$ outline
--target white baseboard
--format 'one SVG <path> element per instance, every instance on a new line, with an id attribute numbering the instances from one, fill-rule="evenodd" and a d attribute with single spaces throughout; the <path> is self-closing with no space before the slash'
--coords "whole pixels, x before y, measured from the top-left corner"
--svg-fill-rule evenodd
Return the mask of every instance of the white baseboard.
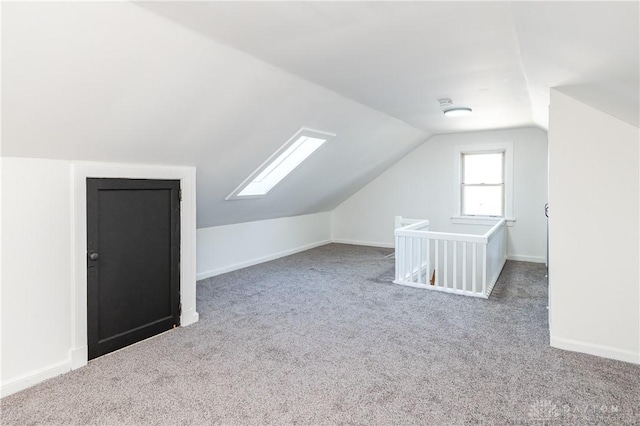
<path id="1" fill-rule="evenodd" d="M 188 326 L 195 323 L 199 320 L 199 315 L 194 309 L 190 309 L 181 313 L 180 322 L 180 326 L 183 327 Z"/>
<path id="2" fill-rule="evenodd" d="M 514 255 L 512 254 L 507 256 L 508 261 L 509 260 L 526 262 L 539 263 L 545 264 L 546 262 L 546 258 L 541 256 Z"/>
<path id="3" fill-rule="evenodd" d="M 640 364 L 640 353 L 632 351 L 580 341 L 555 337 L 551 336 L 550 341 L 550 345 L 555 348 L 587 354 L 636 364 Z"/>
<path id="4" fill-rule="evenodd" d="M 333 243 L 344 244 L 364 246 L 374 247 L 389 248 L 393 248 L 395 247 L 394 243 L 369 242 L 367 241 L 348 240 L 344 239 L 333 239 L 331 242 Z"/>
<path id="5" fill-rule="evenodd" d="M 331 243 L 331 240 L 325 240 L 305 245 L 275 253 L 265 256 L 222 267 L 207 271 L 197 273 L 196 280 L 200 280 L 219 275 L 236 270 L 259 264 L 304 251 Z"/>
<path id="6" fill-rule="evenodd" d="M 81 347 L 70 350 L 71 360 L 71 369 L 75 369 L 80 368 L 87 365 L 88 359 L 88 346 L 85 345 Z"/>
<path id="7" fill-rule="evenodd" d="M 71 359 L 43 368 L 37 370 L 33 372 L 7 381 L 2 383 L 0 391 L 0 396 L 4 397 L 15 393 L 35 385 L 48 379 L 58 376 L 71 370 Z"/>

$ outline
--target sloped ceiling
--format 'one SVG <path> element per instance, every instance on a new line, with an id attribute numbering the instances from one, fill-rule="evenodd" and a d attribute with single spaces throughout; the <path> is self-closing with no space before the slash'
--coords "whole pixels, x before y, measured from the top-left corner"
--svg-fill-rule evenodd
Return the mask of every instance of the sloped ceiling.
<path id="1" fill-rule="evenodd" d="M 198 227 L 210 226 L 330 210 L 433 134 L 526 126 L 546 127 L 549 86 L 594 86 L 637 111 L 639 83 L 638 3 L 548 2 L 184 2 L 84 2 L 4 3 L 2 17 L 2 155 L 11 156 L 197 166 L 198 170 Z M 299 128 L 305 126 L 338 134 L 265 199 L 223 201 L 226 196 Z M 475 112 L 470 118 L 444 118 L 438 98 L 451 97 L 456 106 L 470 106 Z"/>
<path id="2" fill-rule="evenodd" d="M 87 3 L 13 3 L 3 4 L 2 41 L 2 155 L 9 156 L 131 163 L 197 166 L 197 227 L 204 227 L 331 210 L 430 136 L 427 132 L 263 62 L 247 54 L 221 44 L 133 4 L 121 2 Z M 302 126 L 338 134 L 263 199 L 225 201 L 225 197 Z"/>
<path id="3" fill-rule="evenodd" d="M 450 2 L 416 1 L 405 2 L 150 2 L 142 6 L 214 39 L 225 43 L 433 134 L 534 125 L 546 128 L 548 121 L 549 88 L 557 86 L 597 84 L 613 92 L 629 105 L 638 105 L 640 88 L 639 2 L 519 2 Z M 437 99 L 445 97 L 453 99 L 455 105 L 473 107 L 474 116 L 456 120 L 444 117 Z"/>

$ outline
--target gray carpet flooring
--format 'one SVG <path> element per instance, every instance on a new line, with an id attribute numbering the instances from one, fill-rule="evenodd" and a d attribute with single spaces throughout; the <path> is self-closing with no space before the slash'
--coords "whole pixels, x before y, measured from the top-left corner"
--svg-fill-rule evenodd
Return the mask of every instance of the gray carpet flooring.
<path id="1" fill-rule="evenodd" d="M 199 323 L 161 335 L 90 362 L 88 366 L 2 399 L 2 425 L 47 424 L 155 425 L 202 424 L 247 425 L 278 424 L 323 425 L 342 424 L 355 425 L 570 424 L 640 424 L 640 366 L 549 348 L 546 301 L 547 290 L 544 265 L 508 261 L 489 301 L 392 285 L 393 260 L 383 258 L 390 250 L 334 244 L 202 281 L 198 284 Z"/>

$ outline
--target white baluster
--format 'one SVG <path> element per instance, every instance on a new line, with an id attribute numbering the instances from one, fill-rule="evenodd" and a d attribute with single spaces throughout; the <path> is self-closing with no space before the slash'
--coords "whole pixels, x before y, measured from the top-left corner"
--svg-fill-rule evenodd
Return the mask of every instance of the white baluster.
<path id="1" fill-rule="evenodd" d="M 457 290 L 457 241 L 453 241 L 453 248 L 452 252 L 453 258 L 453 270 L 452 268 L 453 276 L 453 288 Z"/>
<path id="2" fill-rule="evenodd" d="M 399 258 L 400 260 L 399 245 L 400 238 L 399 236 L 395 236 L 395 278 L 398 282 L 400 280 L 399 271 Z"/>
<path id="3" fill-rule="evenodd" d="M 444 260 L 443 264 L 444 274 L 443 276 L 444 284 L 443 284 L 445 288 L 448 288 L 448 241 L 444 239 Z"/>
<path id="4" fill-rule="evenodd" d="M 487 244 L 483 244 L 482 247 L 482 292 L 485 296 L 486 295 L 487 285 Z"/>
<path id="5" fill-rule="evenodd" d="M 426 274 L 426 279 L 425 283 L 429 284 L 431 270 L 430 257 L 430 245 L 431 240 L 430 239 L 426 239 L 426 258 L 427 262 L 425 276 Z"/>
<path id="6" fill-rule="evenodd" d="M 413 270 L 412 266 L 413 250 L 411 250 L 411 248 L 413 244 L 413 237 L 407 237 L 407 258 L 406 260 L 407 264 L 409 281 L 413 283 Z"/>
<path id="7" fill-rule="evenodd" d="M 399 269 L 400 277 L 399 279 L 403 281 L 405 280 L 405 249 L 404 242 L 405 238 L 406 237 L 403 236 L 399 237 L 399 243 L 398 248 L 399 254 L 396 260 Z"/>
<path id="8" fill-rule="evenodd" d="M 434 275 L 435 279 L 434 282 L 435 286 L 439 286 L 439 279 L 440 271 L 438 271 L 439 267 L 439 240 L 435 239 L 437 240 L 434 240 L 434 250 L 435 256 Z"/>
<path id="9" fill-rule="evenodd" d="M 415 239 L 417 244 L 416 251 L 416 257 L 418 265 L 417 264 L 418 270 L 417 272 L 418 276 L 418 284 L 422 284 L 422 238 L 420 237 L 416 237 Z"/>
<path id="10" fill-rule="evenodd" d="M 468 291 L 467 280 L 467 243 L 465 240 L 462 245 L 462 288 L 464 291 Z"/>
<path id="11" fill-rule="evenodd" d="M 477 244 L 473 242 L 472 251 L 472 289 L 473 293 L 477 293 Z"/>

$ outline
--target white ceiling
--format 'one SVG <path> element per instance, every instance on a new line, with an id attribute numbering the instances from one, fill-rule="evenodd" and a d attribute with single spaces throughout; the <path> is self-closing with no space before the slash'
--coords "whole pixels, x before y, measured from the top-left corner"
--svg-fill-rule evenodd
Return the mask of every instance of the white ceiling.
<path id="1" fill-rule="evenodd" d="M 607 108 L 629 105 L 638 112 L 638 3 L 336 2 L 3 2 L 2 12 L 2 156 L 197 166 L 198 228 L 331 210 L 433 134 L 538 125 L 546 127 L 549 87 L 564 86 L 591 103 L 606 97 Z M 338 134 L 265 198 L 225 202 L 225 197 L 302 126 Z M 437 99 L 450 96 L 456 105 L 474 108 L 472 117 L 452 119 L 443 116 Z"/>
<path id="2" fill-rule="evenodd" d="M 597 84 L 636 108 L 639 100 L 639 2 L 321 2 L 141 2 L 143 7 L 201 33 L 394 117 L 432 134 L 534 125 L 547 128 L 549 88 L 554 86 Z M 473 107 L 473 117 L 455 119 L 444 117 L 437 99 L 444 97 L 452 98 L 455 106 Z"/>
<path id="3" fill-rule="evenodd" d="M 205 227 L 331 210 L 424 141 L 431 135 L 403 122 L 217 42 L 128 2 L 9 2 L 2 5 L 2 156 L 144 164 L 188 165 L 197 167 L 197 227 Z M 337 134 L 265 198 L 225 202 L 225 197 L 303 126 Z"/>

